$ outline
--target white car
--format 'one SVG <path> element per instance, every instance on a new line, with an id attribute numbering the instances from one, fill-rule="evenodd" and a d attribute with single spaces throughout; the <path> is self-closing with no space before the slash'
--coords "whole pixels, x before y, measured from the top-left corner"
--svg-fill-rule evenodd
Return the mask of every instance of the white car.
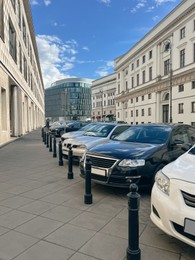
<path id="1" fill-rule="evenodd" d="M 169 235 L 174 237 L 194 247 L 195 247 L 195 145 L 191 149 L 179 157 L 174 161 L 166 166 L 156 174 L 155 181 L 152 189 L 151 200 L 151 212 L 150 216 L 153 223 Z"/>
<path id="2" fill-rule="evenodd" d="M 75 138 L 75 137 L 83 135 L 86 131 L 88 131 L 98 124 L 98 122 L 94 122 L 90 123 L 84 126 L 80 129 L 76 131 L 73 131 L 65 133 L 61 136 L 61 141 L 63 141 L 70 138 Z"/>
<path id="3" fill-rule="evenodd" d="M 69 147 L 73 148 L 72 149 L 73 155 L 73 160 L 79 162 L 85 151 L 90 148 L 98 144 L 103 143 L 107 141 L 117 135 L 121 133 L 130 127 L 131 126 L 127 124 L 107 123 L 100 123 L 91 129 L 87 131 L 81 136 L 79 136 L 72 138 L 67 139 L 63 141 L 62 146 L 62 153 L 64 158 L 68 160 Z"/>

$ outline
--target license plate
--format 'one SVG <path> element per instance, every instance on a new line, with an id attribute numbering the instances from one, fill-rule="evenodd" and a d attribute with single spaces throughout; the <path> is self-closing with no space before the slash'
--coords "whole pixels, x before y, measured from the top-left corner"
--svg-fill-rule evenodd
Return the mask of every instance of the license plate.
<path id="1" fill-rule="evenodd" d="M 101 169 L 99 169 L 92 167 L 91 169 L 91 173 L 93 174 L 102 175 L 100 176 L 105 176 L 106 175 L 106 171 Z"/>
<path id="2" fill-rule="evenodd" d="M 195 235 L 195 221 L 190 219 L 185 219 L 184 231 L 189 234 L 194 235 Z"/>

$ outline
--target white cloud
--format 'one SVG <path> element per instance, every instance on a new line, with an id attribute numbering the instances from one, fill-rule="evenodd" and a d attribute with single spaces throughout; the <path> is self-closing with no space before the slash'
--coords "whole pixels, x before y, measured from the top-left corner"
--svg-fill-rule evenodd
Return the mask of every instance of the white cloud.
<path id="1" fill-rule="evenodd" d="M 159 20 L 159 16 L 157 15 L 151 18 L 153 19 L 151 20 L 155 21 Z"/>
<path id="2" fill-rule="evenodd" d="M 75 40 L 71 40 L 64 43 L 61 39 L 56 36 L 46 35 L 37 35 L 36 39 L 39 53 L 39 57 L 41 65 L 42 72 L 45 86 L 45 88 L 48 88 L 51 84 L 57 80 L 64 78 L 71 77 L 67 74 L 62 73 L 71 69 L 74 67 L 74 63 L 76 59 L 75 57 L 72 57 L 72 53 L 73 54 L 77 53 L 77 43 Z"/>
<path id="3" fill-rule="evenodd" d="M 107 5 L 110 5 L 111 1 L 112 0 L 99 0 L 100 3 L 103 3 Z"/>
<path id="4" fill-rule="evenodd" d="M 37 0 L 30 0 L 30 4 L 33 5 L 38 5 L 39 4 Z"/>
<path id="5" fill-rule="evenodd" d="M 86 51 L 89 51 L 89 48 L 87 46 L 83 46 L 83 48 L 82 49 Z"/>
<path id="6" fill-rule="evenodd" d="M 51 4 L 51 0 L 44 0 L 44 4 L 47 6 Z"/>
<path id="7" fill-rule="evenodd" d="M 101 77 L 107 76 L 108 74 L 112 73 L 114 66 L 114 61 L 107 61 L 105 65 L 100 67 L 96 70 L 96 74 Z"/>
<path id="8" fill-rule="evenodd" d="M 131 13 L 135 13 L 138 9 L 143 8 L 144 8 L 147 2 L 146 0 L 138 0 L 138 1 L 137 5 L 130 10 Z"/>
<path id="9" fill-rule="evenodd" d="M 158 5 L 160 5 L 167 2 L 176 2 L 176 0 L 155 0 L 155 3 Z"/>

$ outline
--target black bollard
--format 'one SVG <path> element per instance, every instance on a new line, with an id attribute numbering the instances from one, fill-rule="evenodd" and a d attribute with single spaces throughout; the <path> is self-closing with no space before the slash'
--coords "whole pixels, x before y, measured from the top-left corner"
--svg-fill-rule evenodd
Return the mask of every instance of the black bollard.
<path id="1" fill-rule="evenodd" d="M 44 133 L 44 127 L 42 127 L 41 132 L 41 136 L 43 139 Z"/>
<path id="2" fill-rule="evenodd" d="M 130 186 L 130 193 L 127 194 L 128 198 L 128 239 L 127 258 L 125 259 L 130 260 L 140 260 L 141 258 L 141 252 L 139 248 L 139 211 L 140 199 L 140 195 L 137 193 L 138 189 L 137 185 L 134 183 L 133 182 Z"/>
<path id="3" fill-rule="evenodd" d="M 70 145 L 68 155 L 68 179 L 73 179 L 73 173 L 72 169 L 73 161 L 73 155 L 72 148 Z"/>
<path id="4" fill-rule="evenodd" d="M 44 143 L 46 146 L 47 142 L 47 135 L 45 131 L 44 133 Z"/>
<path id="5" fill-rule="evenodd" d="M 46 134 L 44 130 L 43 135 L 43 140 L 42 138 L 44 144 L 45 142 Z"/>
<path id="6" fill-rule="evenodd" d="M 46 147 L 49 148 L 49 133 L 47 131 L 46 138 Z"/>
<path id="7" fill-rule="evenodd" d="M 53 142 L 53 158 L 56 158 L 57 157 L 56 146 L 56 138 L 54 135 Z"/>
<path id="8" fill-rule="evenodd" d="M 91 192 L 91 164 L 92 164 L 89 158 L 87 158 L 86 161 L 86 167 L 85 182 L 85 191 L 84 200 L 85 204 L 92 204 L 92 200 L 93 200 Z"/>
<path id="9" fill-rule="evenodd" d="M 59 166 L 63 166 L 62 152 L 62 144 L 60 140 L 59 142 L 59 146 L 58 144 L 59 152 Z"/>
<path id="10" fill-rule="evenodd" d="M 52 152 L 52 135 L 50 133 L 49 138 L 49 152 Z"/>

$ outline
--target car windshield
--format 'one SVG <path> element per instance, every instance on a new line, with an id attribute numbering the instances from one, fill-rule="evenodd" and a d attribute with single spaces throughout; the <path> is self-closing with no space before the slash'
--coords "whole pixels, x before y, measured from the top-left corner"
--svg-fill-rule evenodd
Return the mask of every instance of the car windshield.
<path id="1" fill-rule="evenodd" d="M 84 126 L 79 130 L 81 131 L 88 131 L 97 125 L 98 124 L 93 123 L 92 124 L 88 124 Z"/>
<path id="2" fill-rule="evenodd" d="M 156 144 L 161 144 L 166 143 L 167 140 L 171 131 L 171 127 L 157 126 L 132 126 L 125 131 L 114 138 L 114 140 L 129 142 L 149 143 Z"/>
<path id="3" fill-rule="evenodd" d="M 85 132 L 84 136 L 88 136 L 101 137 L 107 137 L 112 130 L 115 126 L 116 125 L 108 124 L 98 124 L 96 125 L 91 129 L 86 132 Z"/>

